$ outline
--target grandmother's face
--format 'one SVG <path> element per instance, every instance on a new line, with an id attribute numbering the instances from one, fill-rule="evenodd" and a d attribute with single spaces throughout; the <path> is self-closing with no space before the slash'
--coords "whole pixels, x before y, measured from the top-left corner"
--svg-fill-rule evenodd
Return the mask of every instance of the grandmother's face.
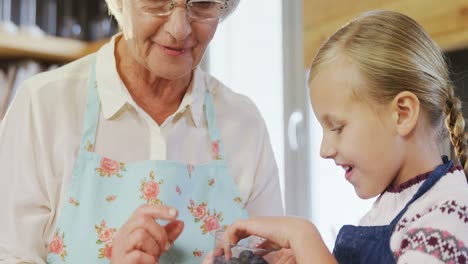
<path id="1" fill-rule="evenodd" d="M 209 43 L 212 39 L 217 27 L 219 20 L 194 20 L 188 17 L 187 12 L 184 5 L 177 6 L 169 16 L 157 16 L 152 11 L 152 7 L 156 1 L 163 1 L 161 0 L 121 0 L 123 3 L 123 21 L 122 26 L 126 40 L 133 57 L 153 74 L 159 77 L 171 80 L 181 78 L 188 75 L 200 62 Z M 179 4 L 185 4 L 186 0 L 174 0 Z"/>

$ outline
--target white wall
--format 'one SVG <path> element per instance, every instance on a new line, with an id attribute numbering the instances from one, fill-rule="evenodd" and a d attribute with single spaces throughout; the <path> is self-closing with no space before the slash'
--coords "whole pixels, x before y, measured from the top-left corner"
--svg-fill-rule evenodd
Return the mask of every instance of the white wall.
<path id="1" fill-rule="evenodd" d="M 242 0 L 234 14 L 221 23 L 210 46 L 208 60 L 209 72 L 235 91 L 246 95 L 252 99 L 258 107 L 266 122 L 278 165 L 281 179 L 284 179 L 283 112 L 282 46 L 281 8 L 281 0 Z M 282 180 L 281 185 L 284 191 L 284 181 Z"/>
<path id="2" fill-rule="evenodd" d="M 328 247 L 332 250 L 338 230 L 345 224 L 351 224 L 356 225 L 361 217 L 370 209 L 375 199 L 363 200 L 358 197 L 354 190 L 353 186 L 344 179 L 344 170 L 336 165 L 333 160 L 328 160 L 321 158 L 319 154 L 322 135 L 322 128 L 312 112 L 311 115 L 311 129 L 310 133 L 311 147 L 311 159 L 310 168 L 312 180 L 311 183 L 312 220 L 317 226 Z"/>

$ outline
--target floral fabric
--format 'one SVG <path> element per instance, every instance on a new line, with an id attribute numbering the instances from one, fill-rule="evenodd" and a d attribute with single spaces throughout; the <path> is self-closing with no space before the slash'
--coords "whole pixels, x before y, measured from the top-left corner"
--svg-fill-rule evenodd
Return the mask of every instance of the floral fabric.
<path id="1" fill-rule="evenodd" d="M 212 250 L 214 243 L 214 231 L 222 228 L 240 218 L 246 218 L 247 214 L 233 178 L 229 175 L 227 163 L 224 159 L 222 143 L 219 138 L 215 122 L 211 96 L 207 91 L 205 99 L 205 112 L 212 146 L 202 146 L 211 149 L 213 154 L 213 162 L 201 165 L 162 160 L 158 161 L 147 160 L 134 163 L 125 163 L 94 153 L 97 123 L 99 118 L 100 103 L 95 80 L 95 71 L 94 67 L 89 76 L 88 99 L 81 144 L 71 182 L 68 188 L 67 199 L 56 227 L 56 231 L 48 246 L 47 263 L 109 263 L 112 252 L 112 240 L 119 229 L 127 220 L 138 206 L 145 204 L 167 204 L 179 209 L 179 217 L 185 224 L 184 231 L 169 251 L 161 257 L 159 264 L 172 263 L 201 263 L 205 255 Z"/>

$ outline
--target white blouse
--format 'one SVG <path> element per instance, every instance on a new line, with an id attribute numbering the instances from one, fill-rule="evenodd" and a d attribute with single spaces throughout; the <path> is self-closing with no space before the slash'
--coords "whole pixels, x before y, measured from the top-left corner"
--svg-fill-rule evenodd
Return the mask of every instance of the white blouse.
<path id="1" fill-rule="evenodd" d="M 159 126 L 133 101 L 117 72 L 114 54 L 116 36 L 96 53 L 96 76 L 102 108 L 97 133 L 95 152 L 119 161 L 130 162 L 141 160 L 175 160 L 195 164 L 204 163 L 212 159 L 206 121 L 203 109 L 204 92 L 207 88 L 213 95 L 217 124 L 231 175 L 236 183 L 247 210 L 252 215 L 282 215 L 283 211 L 277 167 L 264 121 L 255 105 L 246 97 L 234 92 L 199 68 L 195 72 L 192 84 L 186 93 L 178 110 Z M 46 246 L 58 219 L 71 177 L 81 136 L 87 89 L 87 83 L 92 57 L 88 56 L 58 69 L 37 75 L 24 82 L 7 113 L 0 129 L 0 263 L 43 263 L 47 253 Z"/>

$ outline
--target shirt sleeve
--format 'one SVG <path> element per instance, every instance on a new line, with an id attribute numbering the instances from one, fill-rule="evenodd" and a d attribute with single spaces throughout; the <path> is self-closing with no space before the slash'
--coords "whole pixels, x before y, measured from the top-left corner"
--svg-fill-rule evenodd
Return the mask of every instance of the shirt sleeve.
<path id="1" fill-rule="evenodd" d="M 23 86 L 19 91 L 12 103 L 4 119 L 0 133 L 0 211 L 2 215 L 0 219 L 0 263 L 45 263 L 47 239 L 49 235 L 47 231 L 51 214 L 49 203 L 50 199 L 46 178 L 49 173 L 47 164 L 51 164 L 44 146 L 41 141 L 41 133 L 38 132 L 37 113 L 32 99 L 30 90 Z"/>
<path id="2" fill-rule="evenodd" d="M 265 124 L 263 124 L 260 147 L 261 149 L 259 157 L 250 196 L 246 204 L 246 208 L 250 216 L 276 216 L 284 214 L 283 202 L 279 182 L 279 173 L 267 130 Z"/>
<path id="3" fill-rule="evenodd" d="M 399 223 L 394 231 L 395 241 L 392 241 L 392 248 L 398 263 L 465 263 L 468 259 L 468 221 L 467 198 L 460 200 L 450 200 L 433 207 L 428 210 L 424 213 L 417 214 Z"/>

